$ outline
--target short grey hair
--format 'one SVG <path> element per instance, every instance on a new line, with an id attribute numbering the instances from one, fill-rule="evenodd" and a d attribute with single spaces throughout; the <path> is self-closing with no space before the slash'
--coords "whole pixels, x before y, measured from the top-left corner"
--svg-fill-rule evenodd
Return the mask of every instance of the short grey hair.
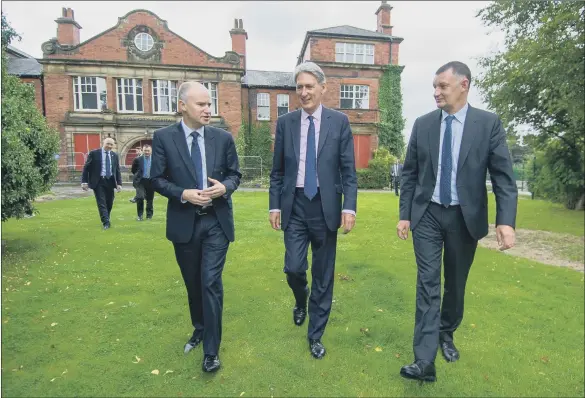
<path id="1" fill-rule="evenodd" d="M 316 64 L 312 62 L 304 62 L 296 66 L 294 73 L 294 78 L 295 84 L 300 73 L 308 73 L 313 75 L 317 80 L 320 85 L 326 83 L 326 78 L 324 73 L 322 69 Z"/>
<path id="2" fill-rule="evenodd" d="M 189 90 L 194 84 L 196 82 L 189 81 L 185 81 L 187 82 L 183 82 L 179 87 L 177 96 L 179 100 L 184 101 L 182 102 L 187 103 L 187 94 Z"/>

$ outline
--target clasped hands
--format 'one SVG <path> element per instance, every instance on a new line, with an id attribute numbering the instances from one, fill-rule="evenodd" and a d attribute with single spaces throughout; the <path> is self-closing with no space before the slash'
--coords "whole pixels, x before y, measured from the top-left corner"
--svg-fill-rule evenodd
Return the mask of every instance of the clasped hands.
<path id="1" fill-rule="evenodd" d="M 212 185 L 202 190 L 194 189 L 186 189 L 183 191 L 182 198 L 184 200 L 195 205 L 202 206 L 206 206 L 211 204 L 212 199 L 218 198 L 226 193 L 226 187 L 222 183 L 217 180 L 210 178 L 207 179 Z"/>
<path id="2" fill-rule="evenodd" d="M 346 234 L 350 232 L 354 228 L 356 216 L 350 213 L 346 213 L 342 212 L 341 217 L 341 222 L 340 227 L 343 227 L 343 233 Z M 269 217 L 270 223 L 273 229 L 280 230 L 281 226 L 281 215 L 280 211 L 270 212 Z"/>

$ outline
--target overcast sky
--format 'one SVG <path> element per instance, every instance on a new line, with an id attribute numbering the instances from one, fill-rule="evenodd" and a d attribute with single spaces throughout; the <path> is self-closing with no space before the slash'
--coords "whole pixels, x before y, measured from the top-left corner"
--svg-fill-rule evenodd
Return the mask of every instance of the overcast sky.
<path id="1" fill-rule="evenodd" d="M 2 1 L 2 10 L 11 25 L 22 37 L 22 41 L 11 44 L 37 58 L 42 57 L 41 44 L 56 36 L 56 18 L 60 17 L 62 6 L 74 9 L 76 21 L 82 26 L 81 42 L 115 25 L 119 17 L 137 8 L 148 9 L 166 21 L 170 29 L 214 56 L 221 56 L 232 47 L 229 31 L 233 26 L 233 18 L 241 18 L 245 29 L 248 33 L 247 50 L 249 69 L 293 72 L 306 31 L 342 25 L 348 25 L 376 31 L 376 13 L 381 1 L 340 2 L 220 2 L 126 1 L 92 2 L 61 1 L 57 2 Z M 503 34 L 483 26 L 475 14 L 489 3 L 484 1 L 453 2 L 431 1 L 389 1 L 393 7 L 391 19 L 393 35 L 405 38 L 400 47 L 399 64 L 405 66 L 402 76 L 403 114 L 406 119 L 404 135 L 407 141 L 415 118 L 436 108 L 432 94 L 432 80 L 438 67 L 452 60 L 464 61 L 471 69 L 473 77 L 478 74 L 477 59 L 503 47 Z M 487 109 L 473 84 L 469 99 L 470 105 Z"/>

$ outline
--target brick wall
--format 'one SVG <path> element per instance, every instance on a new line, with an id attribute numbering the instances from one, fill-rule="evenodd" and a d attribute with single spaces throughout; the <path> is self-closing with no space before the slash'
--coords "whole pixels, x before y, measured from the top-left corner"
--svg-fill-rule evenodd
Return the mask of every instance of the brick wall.
<path id="1" fill-rule="evenodd" d="M 258 88 L 250 88 L 245 91 L 250 94 L 250 103 L 252 110 L 252 122 L 259 122 L 257 118 L 257 93 L 268 93 L 270 96 L 270 122 L 272 134 L 274 135 L 276 127 L 276 122 L 278 117 L 277 100 L 277 94 L 289 94 L 289 112 L 300 108 L 300 104 L 298 98 L 294 89 L 280 89 Z M 248 113 L 247 108 L 248 96 L 242 98 L 246 103 L 246 109 L 244 115 L 247 118 Z"/>
<path id="2" fill-rule="evenodd" d="M 382 42 L 374 41 L 370 39 L 356 40 L 357 39 L 331 38 L 311 38 L 308 46 L 310 46 L 310 57 L 312 61 L 321 62 L 335 62 L 335 46 L 337 42 L 373 44 L 374 46 L 374 63 L 377 65 L 386 65 L 389 63 L 390 55 L 390 43 L 386 41 Z"/>

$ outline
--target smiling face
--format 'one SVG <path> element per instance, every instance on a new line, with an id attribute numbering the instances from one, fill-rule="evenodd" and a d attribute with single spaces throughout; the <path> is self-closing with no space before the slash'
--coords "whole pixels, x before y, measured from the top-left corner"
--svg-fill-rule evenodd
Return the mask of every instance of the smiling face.
<path id="1" fill-rule="evenodd" d="M 113 149 L 114 145 L 114 140 L 111 138 L 105 138 L 103 142 L 103 149 L 106 151 L 110 151 Z"/>
<path id="2" fill-rule="evenodd" d="M 181 110 L 185 123 L 191 128 L 196 129 L 209 124 L 211 119 L 211 101 L 209 91 L 201 83 L 194 83 L 189 87 L 184 99 L 179 98 L 179 109 Z"/>
<path id="3" fill-rule="evenodd" d="M 326 87 L 325 83 L 319 83 L 316 77 L 310 73 L 303 72 L 298 74 L 296 82 L 296 92 L 302 108 L 309 114 L 313 114 L 317 109 L 321 103 L 322 96 L 326 91 Z"/>
<path id="4" fill-rule="evenodd" d="M 433 81 L 434 93 L 434 97 L 438 108 L 439 108 L 450 114 L 456 113 L 459 110 L 467 103 L 467 98 L 469 91 L 469 81 L 466 77 L 457 75 L 453 73 L 453 69 L 449 69 L 436 75 Z"/>

